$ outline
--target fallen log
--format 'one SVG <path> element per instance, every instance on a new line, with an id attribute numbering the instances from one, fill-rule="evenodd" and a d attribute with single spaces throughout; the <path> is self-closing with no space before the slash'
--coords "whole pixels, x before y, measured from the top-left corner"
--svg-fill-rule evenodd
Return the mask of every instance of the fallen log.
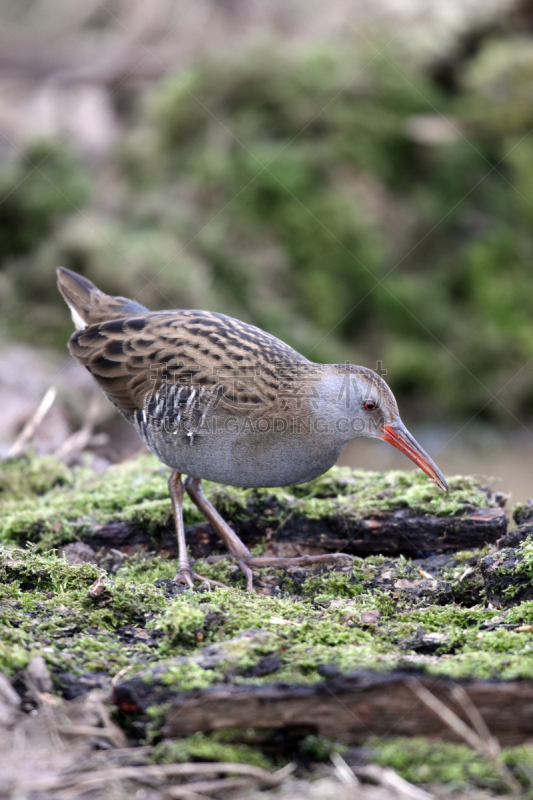
<path id="1" fill-rule="evenodd" d="M 198 731 L 210 731 L 236 727 L 288 729 L 337 737 L 350 744 L 359 744 L 374 736 L 428 736 L 460 741 L 456 733 L 415 696 L 413 684 L 422 685 L 468 724 L 469 718 L 453 690 L 458 684 L 447 678 L 398 671 L 387 674 L 360 672 L 339 676 L 312 686 L 278 684 L 235 686 L 228 685 L 180 693 L 173 697 L 165 718 L 163 733 L 167 736 L 183 736 Z M 491 733 L 505 746 L 519 744 L 533 736 L 533 683 L 528 681 L 505 682 L 475 680 L 459 682 L 478 711 Z M 124 711 L 139 709 L 141 681 L 132 679 L 116 685 L 114 689 L 114 702 Z"/>
<path id="2" fill-rule="evenodd" d="M 335 467 L 323 476 L 300 486 L 259 489 L 243 489 L 206 484 L 205 490 L 211 502 L 250 547 L 261 544 L 276 555 L 340 552 L 363 556 L 378 554 L 416 556 L 477 548 L 496 541 L 506 534 L 505 495 L 491 492 L 487 485 L 470 476 L 451 477 L 447 494 L 430 485 L 422 472 L 375 473 Z M 6 461 L 0 487 L 0 540 L 14 543 L 39 542 L 50 548 L 81 540 L 93 548 L 139 548 L 176 555 L 176 542 L 167 482 L 168 472 L 153 458 L 147 457 L 115 466 L 102 475 L 68 469 L 58 460 L 27 458 Z M 184 503 L 184 518 L 193 557 L 198 558 L 225 551 L 211 527 L 204 522 L 188 497 Z"/>
<path id="3" fill-rule="evenodd" d="M 355 518 L 335 512 L 320 519 L 312 519 L 300 514 L 295 514 L 274 529 L 265 519 L 228 520 L 244 542 L 251 547 L 266 539 L 269 548 L 282 555 L 339 552 L 362 556 L 378 554 L 416 556 L 473 549 L 497 542 L 507 531 L 506 513 L 501 507 L 468 510 L 452 516 L 436 516 L 414 513 L 407 509 L 381 513 L 380 517 Z M 128 550 L 140 545 L 150 550 L 169 552 L 172 557 L 177 555 L 175 531 L 170 525 L 150 533 L 146 527 L 130 522 L 110 522 L 84 531 L 80 538 L 96 550 L 101 547 Z M 205 557 L 217 551 L 224 552 L 219 538 L 207 522 L 186 527 L 186 539 L 195 558 Z"/>

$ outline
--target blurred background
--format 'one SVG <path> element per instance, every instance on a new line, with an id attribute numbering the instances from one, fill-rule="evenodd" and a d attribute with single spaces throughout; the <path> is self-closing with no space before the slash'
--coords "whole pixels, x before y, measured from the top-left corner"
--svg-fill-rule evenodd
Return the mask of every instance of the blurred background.
<path id="1" fill-rule="evenodd" d="M 56 288 L 55 267 L 60 264 L 86 275 L 106 292 L 133 297 L 151 308 L 196 307 L 228 313 L 267 329 L 315 361 L 353 362 L 382 370 L 398 399 L 403 419 L 446 473 L 475 472 L 502 479 L 493 485 L 520 500 L 533 494 L 530 465 L 533 457 L 533 0 L 84 0 L 83 4 L 50 0 L 0 1 L 0 455 L 18 452 L 31 440 L 38 452 L 57 453 L 68 461 L 90 458 L 97 467 L 127 457 L 141 446 L 133 430 L 118 418 L 82 368 L 72 363 L 65 346 L 73 324 Z M 349 446 L 341 463 L 374 468 L 411 468 L 407 459 L 386 444 L 360 441 Z M 46 423 L 28 430 L 49 387 Z"/>

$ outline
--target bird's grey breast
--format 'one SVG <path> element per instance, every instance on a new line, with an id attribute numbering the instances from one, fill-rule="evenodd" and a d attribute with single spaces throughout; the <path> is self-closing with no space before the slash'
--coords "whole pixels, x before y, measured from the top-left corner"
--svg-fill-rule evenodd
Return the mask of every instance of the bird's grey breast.
<path id="1" fill-rule="evenodd" d="M 286 381 L 280 381 L 273 396 L 253 390 L 250 381 L 247 389 L 235 382 L 204 385 L 164 383 L 146 399 L 143 409 L 137 410 L 133 422 L 149 448 L 167 465 L 189 475 L 221 483 L 240 486 L 279 486 L 303 482 L 321 474 L 334 464 L 342 448 L 334 438 L 328 435 L 328 422 L 320 412 L 320 396 L 316 391 L 316 381 L 302 375 L 298 380 L 286 370 Z"/>

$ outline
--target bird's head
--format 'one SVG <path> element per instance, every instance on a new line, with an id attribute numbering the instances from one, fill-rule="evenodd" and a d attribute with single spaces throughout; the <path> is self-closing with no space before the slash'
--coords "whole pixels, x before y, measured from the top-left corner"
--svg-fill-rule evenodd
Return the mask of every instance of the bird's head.
<path id="1" fill-rule="evenodd" d="M 382 439 L 391 444 L 405 454 L 427 474 L 433 483 L 444 491 L 448 490 L 447 482 L 437 466 L 409 432 L 400 417 L 395 397 L 389 387 L 380 375 L 367 368 L 350 365 L 342 365 L 341 370 L 343 376 L 338 398 L 339 404 L 345 408 L 353 439 L 362 436 Z"/>

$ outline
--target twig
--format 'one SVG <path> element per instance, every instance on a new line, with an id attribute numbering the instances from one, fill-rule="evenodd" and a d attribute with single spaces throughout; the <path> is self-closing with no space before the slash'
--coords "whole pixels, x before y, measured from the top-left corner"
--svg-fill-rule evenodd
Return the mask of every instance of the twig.
<path id="1" fill-rule="evenodd" d="M 62 725 L 58 727 L 59 734 L 60 733 L 67 736 L 98 737 L 107 739 L 114 742 L 112 733 L 104 728 L 94 726 L 82 725 L 74 725 L 70 726 L 66 725 Z"/>
<path id="2" fill-rule="evenodd" d="M 239 775 L 248 776 L 271 786 L 278 785 L 285 778 L 276 773 L 272 773 L 262 768 L 242 763 L 224 762 L 215 762 L 209 763 L 200 762 L 196 763 L 186 763 L 117 767 L 78 774 L 66 774 L 34 781 L 21 781 L 11 788 L 28 792 L 35 790 L 45 791 L 58 790 L 76 785 L 89 787 L 107 783 L 116 780 L 131 780 L 144 781 L 153 779 L 162 780 L 167 778 L 182 777 L 193 775 L 215 775 L 219 773 L 235 773 Z"/>
<path id="3" fill-rule="evenodd" d="M 96 712 L 98 715 L 103 726 L 105 736 L 118 748 L 125 748 L 128 744 L 128 740 L 121 728 L 112 721 L 108 709 L 102 701 L 101 695 L 98 692 L 93 699 Z"/>
<path id="4" fill-rule="evenodd" d="M 331 760 L 334 766 L 336 776 L 337 776 L 341 783 L 349 789 L 356 790 L 359 785 L 359 781 L 353 771 L 342 757 L 340 754 L 334 752 L 331 756 Z"/>
<path id="5" fill-rule="evenodd" d="M 124 748 L 119 748 L 112 750 L 98 751 L 66 767 L 62 771 L 62 776 L 73 774 L 80 774 L 91 771 L 105 763 L 106 764 L 119 762 L 124 766 L 123 762 L 134 761 L 135 766 L 145 764 L 152 750 L 150 746 L 133 747 L 129 746 Z"/>
<path id="6" fill-rule="evenodd" d="M 169 797 L 178 800 L 192 800 L 196 798 L 209 796 L 214 792 L 226 790 L 241 789 L 247 788 L 253 786 L 255 782 L 253 778 L 226 778 L 207 781 L 200 781 L 181 786 L 176 786 L 165 789 L 164 794 Z"/>
<path id="7" fill-rule="evenodd" d="M 415 695 L 431 710 L 453 731 L 461 738 L 474 750 L 484 757 L 489 759 L 508 788 L 515 793 L 521 793 L 521 787 L 505 764 L 499 760 L 500 748 L 498 741 L 492 736 L 479 712 L 468 697 L 468 706 L 466 707 L 462 704 L 463 697 L 459 692 L 456 697 L 468 717 L 478 730 L 473 730 L 447 706 L 428 690 L 418 681 L 418 680 L 414 679 L 407 683 Z M 476 718 L 476 722 L 472 722 Z"/>
<path id="8" fill-rule="evenodd" d="M 478 734 L 474 731 L 447 706 L 426 688 L 417 679 L 413 679 L 407 683 L 415 695 L 432 711 L 453 731 L 468 744 L 471 748 L 486 756 L 487 750 L 486 745 L 481 739 Z"/>
<path id="9" fill-rule="evenodd" d="M 185 800 L 212 800 L 212 798 L 207 795 L 203 794 L 199 794 L 195 792 L 189 790 L 186 794 L 180 796 Z M 169 791 L 165 791 L 164 794 L 165 797 L 177 797 L 177 795 L 171 795 Z M 179 790 L 180 787 L 174 787 Z M 186 791 L 185 787 L 182 788 Z"/>
<path id="10" fill-rule="evenodd" d="M 94 394 L 88 409 L 86 418 L 83 424 L 76 432 L 71 435 L 55 450 L 54 454 L 59 460 L 67 461 L 71 459 L 86 448 L 92 437 L 94 428 L 97 420 L 99 405 L 99 398 Z"/>
<path id="11" fill-rule="evenodd" d="M 475 568 L 471 566 L 467 566 L 458 579 L 455 583 L 454 585 L 461 583 L 464 579 L 474 572 L 475 572 Z"/>
<path id="12" fill-rule="evenodd" d="M 436 800 L 434 795 L 414 785 L 400 776 L 396 771 L 391 768 L 383 768 L 377 765 L 374 764 L 362 767 L 354 767 L 353 770 L 360 778 L 369 778 L 379 784 L 395 793 L 413 800 Z"/>
<path id="13" fill-rule="evenodd" d="M 491 758 L 496 758 L 500 755 L 501 749 L 498 740 L 492 736 L 486 723 L 479 711 L 470 698 L 468 694 L 462 686 L 456 685 L 452 691 L 452 697 L 463 709 L 476 733 L 484 743 L 488 751 L 492 754 Z"/>
<path id="14" fill-rule="evenodd" d="M 290 762 L 283 767 L 273 773 L 272 776 L 277 781 L 281 783 L 283 781 L 296 770 L 297 766 L 294 762 Z"/>
<path id="15" fill-rule="evenodd" d="M 118 681 L 123 679 L 124 675 L 125 675 L 135 667 L 135 664 L 130 664 L 119 671 L 116 675 L 112 677 L 111 682 L 112 687 L 114 687 Z"/>
<path id="16" fill-rule="evenodd" d="M 17 438 L 8 451 L 8 457 L 18 456 L 29 443 L 42 423 L 56 398 L 57 392 L 56 388 L 52 386 L 48 389 L 35 412 L 31 418 L 26 424 Z"/>

